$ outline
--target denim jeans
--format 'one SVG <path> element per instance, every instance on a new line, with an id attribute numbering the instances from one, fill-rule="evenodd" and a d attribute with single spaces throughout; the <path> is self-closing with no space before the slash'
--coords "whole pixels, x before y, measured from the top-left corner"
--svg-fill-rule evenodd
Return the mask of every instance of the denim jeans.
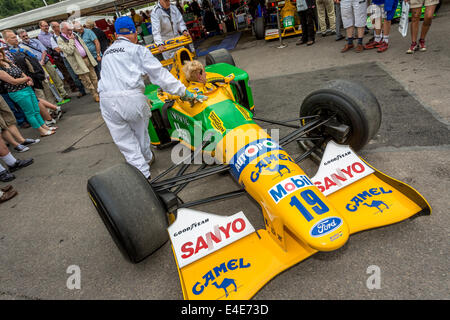
<path id="1" fill-rule="evenodd" d="M 13 112 L 16 119 L 17 123 L 19 126 L 23 124 L 25 122 L 27 122 L 26 119 L 25 115 L 23 111 L 17 103 L 12 100 L 8 94 L 1 94 L 1 95 L 10 108 L 12 112 Z"/>
<path id="2" fill-rule="evenodd" d="M 86 94 L 85 89 L 78 76 L 73 70 L 69 63 L 67 59 L 63 57 L 63 61 L 65 66 L 66 66 L 67 70 L 72 78 L 76 86 L 79 90 L 80 93 L 85 94 Z"/>
<path id="3" fill-rule="evenodd" d="M 28 86 L 28 87 L 18 91 L 8 93 L 12 100 L 16 102 L 23 110 L 27 120 L 32 127 L 36 129 L 40 127 L 45 124 L 45 123 L 40 114 L 40 110 L 39 108 L 38 101 L 32 88 Z"/>

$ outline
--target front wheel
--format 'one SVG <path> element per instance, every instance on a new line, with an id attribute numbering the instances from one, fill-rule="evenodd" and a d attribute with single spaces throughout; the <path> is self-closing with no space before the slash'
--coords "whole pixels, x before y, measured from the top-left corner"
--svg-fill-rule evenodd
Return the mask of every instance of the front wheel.
<path id="1" fill-rule="evenodd" d="M 349 130 L 338 142 L 342 144 L 350 145 L 354 151 L 358 151 L 368 143 L 376 134 L 381 124 L 381 109 L 377 99 L 371 91 L 360 84 L 346 80 L 333 80 L 328 82 L 321 88 L 308 95 L 304 100 L 300 108 L 300 117 L 319 115 L 323 120 L 331 118 L 334 126 L 347 126 Z M 310 134 L 314 135 L 329 136 L 337 140 L 330 132 L 326 126 L 322 126 Z M 302 119 L 302 125 L 306 124 L 308 120 Z"/>
<path id="2" fill-rule="evenodd" d="M 231 54 L 228 50 L 224 49 L 220 49 L 212 51 L 206 55 L 206 65 L 212 65 L 218 63 L 225 63 L 229 64 L 233 66 L 236 66 L 235 62 Z"/>
<path id="3" fill-rule="evenodd" d="M 89 195 L 106 227 L 116 244 L 127 260 L 137 264 L 159 248 L 168 240 L 167 228 L 168 224 L 166 210 L 148 181 L 138 169 L 126 163 L 122 163 L 97 174 L 89 179 L 87 187 Z"/>

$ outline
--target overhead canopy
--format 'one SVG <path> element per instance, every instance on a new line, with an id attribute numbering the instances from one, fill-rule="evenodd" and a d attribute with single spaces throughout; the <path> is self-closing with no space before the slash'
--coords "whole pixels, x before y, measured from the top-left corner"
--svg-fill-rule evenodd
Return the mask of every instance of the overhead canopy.
<path id="1" fill-rule="evenodd" d="M 158 0 L 67 0 L 25 12 L 6 18 L 0 20 L 0 30 L 13 29 L 35 25 L 42 20 L 66 20 L 69 16 L 74 14 L 75 18 L 79 17 L 97 15 L 102 15 L 116 11 L 127 9 L 157 1 Z"/>

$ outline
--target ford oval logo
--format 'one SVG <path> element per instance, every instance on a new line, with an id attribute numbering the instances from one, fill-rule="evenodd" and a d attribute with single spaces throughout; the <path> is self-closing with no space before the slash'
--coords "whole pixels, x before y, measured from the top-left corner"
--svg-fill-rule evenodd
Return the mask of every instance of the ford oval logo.
<path id="1" fill-rule="evenodd" d="M 320 237 L 327 234 L 340 227 L 342 223 L 342 219 L 338 217 L 330 217 L 320 221 L 313 226 L 309 234 L 313 237 Z"/>

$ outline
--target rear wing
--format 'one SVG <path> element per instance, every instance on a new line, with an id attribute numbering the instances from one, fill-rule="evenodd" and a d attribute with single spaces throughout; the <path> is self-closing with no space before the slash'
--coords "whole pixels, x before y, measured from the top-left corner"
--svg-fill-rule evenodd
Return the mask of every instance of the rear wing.
<path id="1" fill-rule="evenodd" d="M 188 209 L 180 209 L 176 220 L 168 229 L 178 270 L 184 299 L 249 299 L 255 294 L 268 282 L 278 274 L 312 255 L 318 252 L 284 227 L 284 247 L 274 240 L 270 227 L 266 223 L 266 229 L 255 230 L 242 212 L 229 216 L 220 216 Z M 382 173 L 362 160 L 348 147 L 329 142 L 325 150 L 318 172 L 311 180 L 333 205 L 340 217 L 348 226 L 350 234 L 399 222 L 419 214 L 431 214 L 431 208 L 425 199 L 411 187 Z M 339 234 L 327 233 L 326 229 L 336 221 L 320 221 L 308 232 L 312 234 L 317 232 L 326 237 L 339 237 Z"/>
<path id="2" fill-rule="evenodd" d="M 163 47 L 164 45 L 166 49 L 161 52 L 158 50 L 158 46 L 154 43 L 146 46 L 146 48 L 150 50 L 153 55 L 155 55 L 160 54 L 160 53 L 172 50 L 188 45 L 192 43 L 192 41 L 191 37 L 187 36 L 180 36 L 175 38 L 167 40 L 163 42 Z M 172 64 L 174 62 L 173 59 L 162 60 L 161 63 L 164 67 L 165 66 Z"/>

